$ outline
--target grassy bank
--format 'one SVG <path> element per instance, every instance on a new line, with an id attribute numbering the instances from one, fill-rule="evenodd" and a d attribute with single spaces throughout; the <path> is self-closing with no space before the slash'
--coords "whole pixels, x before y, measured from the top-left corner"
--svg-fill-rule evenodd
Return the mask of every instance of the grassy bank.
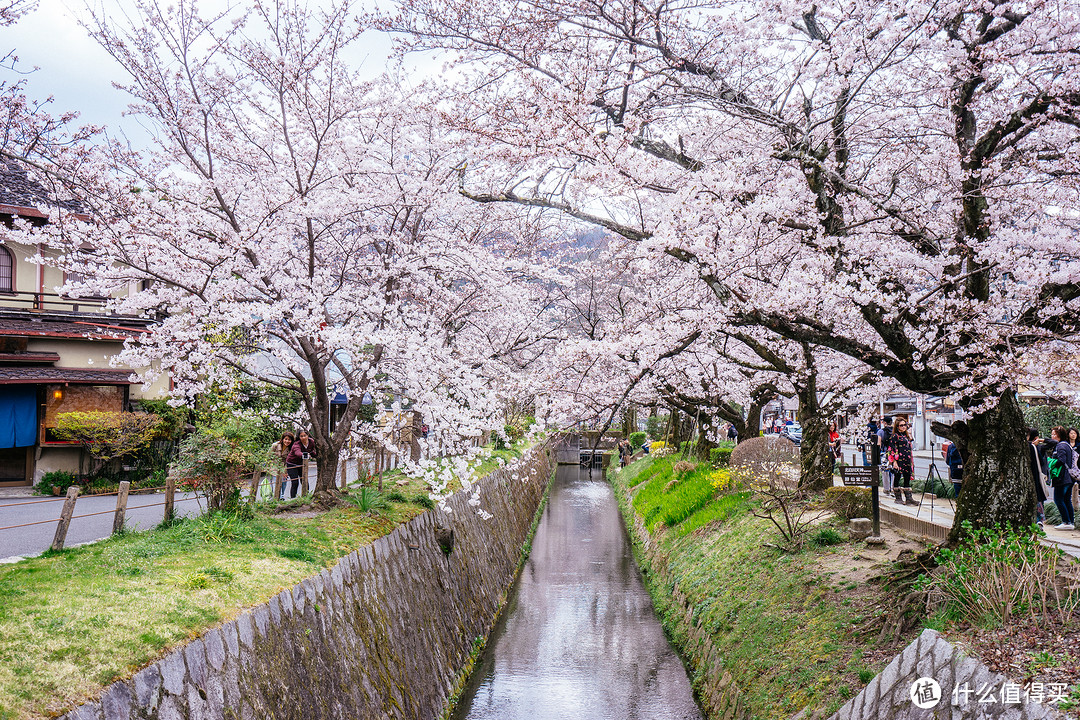
<path id="1" fill-rule="evenodd" d="M 337 562 L 338 558 L 372 542 L 425 510 L 420 481 L 385 477 L 385 493 L 366 510 L 348 504 L 320 513 L 303 503 L 294 503 L 287 513 L 277 504 L 261 506 L 250 520 L 224 514 L 187 521 L 145 532 L 123 534 L 94 544 L 44 555 L 0 568 L 0 720 L 55 716 L 164 654 L 173 647 Z M 525 444 L 497 454 L 506 461 L 523 455 Z"/>
<path id="2" fill-rule="evenodd" d="M 739 691 L 739 703 L 751 718 L 787 719 L 804 708 L 832 713 L 882 669 L 892 655 L 854 636 L 853 629 L 863 621 L 878 592 L 849 570 L 860 547 L 847 543 L 824 547 L 817 544 L 798 554 L 784 554 L 763 544 L 771 539 L 772 525 L 749 512 L 749 496 L 723 481 L 725 475 L 705 465 L 682 475 L 673 471 L 675 458 L 643 458 L 624 470 L 609 473 L 634 539 L 635 551 L 664 628 L 691 664 L 696 689 L 721 668 L 711 668 L 690 637 L 696 626 L 708 636 Z M 688 621 L 683 599 L 692 612 L 692 626 Z M 652 542 L 645 543 L 639 533 L 648 532 Z"/>

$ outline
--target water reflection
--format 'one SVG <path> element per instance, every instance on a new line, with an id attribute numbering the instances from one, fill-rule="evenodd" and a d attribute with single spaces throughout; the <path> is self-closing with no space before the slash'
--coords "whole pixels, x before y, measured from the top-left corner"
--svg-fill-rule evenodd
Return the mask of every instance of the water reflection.
<path id="1" fill-rule="evenodd" d="M 454 715 L 454 720 L 539 720 L 663 718 L 667 720 L 700 719 L 702 715 L 693 700 L 687 673 L 665 638 L 635 566 L 611 488 L 600 476 L 574 466 L 560 466 L 528 561 Z"/>

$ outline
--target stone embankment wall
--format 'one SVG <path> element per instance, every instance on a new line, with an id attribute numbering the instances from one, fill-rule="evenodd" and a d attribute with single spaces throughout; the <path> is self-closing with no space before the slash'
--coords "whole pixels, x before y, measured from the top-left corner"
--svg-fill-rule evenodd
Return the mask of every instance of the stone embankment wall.
<path id="1" fill-rule="evenodd" d="M 929 720 L 933 718 L 956 720 L 1045 720 L 1063 718 L 1058 711 L 1031 700 L 1018 684 L 993 671 L 941 637 L 936 631 L 927 629 L 899 655 L 857 695 L 828 720 Z M 803 720 L 811 715 L 805 711 L 792 720 Z"/>
<path id="2" fill-rule="evenodd" d="M 514 579 L 523 547 L 555 466 L 552 443 L 532 450 L 515 470 L 499 469 L 479 481 L 481 508 L 493 516 L 485 520 L 461 492 L 449 500 L 450 515 L 437 510 L 426 512 L 372 544 L 343 558 L 335 567 L 316 575 L 178 649 L 128 679 L 109 686 L 99 699 L 66 714 L 67 720 L 168 720 L 218 718 L 242 720 L 339 718 L 353 720 L 395 718 L 422 720 L 439 717 L 478 637 L 488 635 L 502 598 Z M 435 538 L 439 522 L 453 528 L 453 551 L 445 556 Z"/>
<path id="3" fill-rule="evenodd" d="M 623 493 L 617 484 L 613 483 L 623 517 L 634 543 L 638 564 L 645 576 L 644 580 L 649 587 L 672 587 L 670 602 L 655 605 L 655 609 L 673 636 L 680 655 L 690 668 L 696 697 L 710 720 L 742 720 L 748 716 L 741 704 L 738 690 L 730 673 L 724 670 L 721 654 L 712 641 L 710 633 L 695 621 L 693 607 L 667 570 L 667 559 L 658 550 L 643 522 L 633 509 L 629 492 Z"/>

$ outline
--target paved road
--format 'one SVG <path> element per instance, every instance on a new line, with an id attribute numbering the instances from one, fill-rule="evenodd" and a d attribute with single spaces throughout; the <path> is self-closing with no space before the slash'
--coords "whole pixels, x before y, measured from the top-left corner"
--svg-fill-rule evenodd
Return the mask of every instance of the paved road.
<path id="1" fill-rule="evenodd" d="M 0 528 L 36 522 L 41 523 L 7 530 L 0 529 L 0 559 L 16 556 L 34 556 L 46 550 L 52 543 L 63 501 L 40 502 L 50 498 L 0 498 Z M 78 498 L 66 541 L 67 546 L 98 540 L 110 536 L 116 502 L 116 495 L 103 496 L 87 496 Z M 128 528 L 144 530 L 154 527 L 163 520 L 164 494 L 134 495 L 129 496 L 126 524 Z M 175 508 L 177 515 L 198 515 L 199 508 L 193 494 L 177 494 Z M 104 514 L 83 517 L 78 516 L 99 512 Z"/>

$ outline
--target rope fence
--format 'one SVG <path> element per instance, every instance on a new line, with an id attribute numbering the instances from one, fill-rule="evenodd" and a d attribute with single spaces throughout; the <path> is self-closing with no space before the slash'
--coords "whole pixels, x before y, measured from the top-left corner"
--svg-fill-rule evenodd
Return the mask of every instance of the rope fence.
<path id="1" fill-rule="evenodd" d="M 163 519 L 167 521 L 173 518 L 175 501 L 175 483 L 169 478 L 166 485 L 132 490 L 128 481 L 121 482 L 118 491 L 82 495 L 79 486 L 70 485 L 65 496 L 0 504 L 0 509 L 35 505 L 56 502 L 64 502 L 59 519 L 48 519 L 0 527 L 0 531 L 56 523 L 57 528 L 51 549 L 60 550 L 64 545 L 71 520 L 114 514 L 113 535 L 123 528 L 130 493 L 140 494 L 165 490 L 165 501 L 143 505 L 130 505 L 131 509 L 164 507 Z M 403 462 L 399 456 L 380 447 L 362 455 L 356 454 L 351 457 L 342 457 L 337 468 L 335 485 L 344 490 L 351 485 L 376 478 L 381 491 L 383 473 L 398 468 Z M 243 486 L 249 489 L 249 502 L 253 503 L 258 498 L 265 500 L 283 499 L 286 484 L 295 479 L 282 472 L 268 472 L 258 468 Z M 116 509 L 74 515 L 76 501 L 80 497 L 117 497 Z M 306 496 L 314 486 L 313 479 L 317 480 L 318 470 L 317 463 L 304 459 L 299 478 L 298 497 Z"/>

